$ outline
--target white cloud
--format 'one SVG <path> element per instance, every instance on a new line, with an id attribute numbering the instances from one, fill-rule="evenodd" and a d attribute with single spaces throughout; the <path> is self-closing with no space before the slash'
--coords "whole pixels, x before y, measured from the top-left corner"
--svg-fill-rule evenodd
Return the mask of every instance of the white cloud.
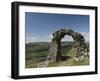
<path id="1" fill-rule="evenodd" d="M 35 37 L 26 37 L 25 43 L 26 42 L 27 43 L 36 41 L 37 38 Z"/>
<path id="2" fill-rule="evenodd" d="M 48 38 L 50 41 L 53 37 L 53 35 L 51 34 L 49 34 Z"/>
<path id="3" fill-rule="evenodd" d="M 73 38 L 70 36 L 66 35 L 65 37 L 64 35 L 64 39 L 63 37 L 61 41 L 73 41 Z"/>
<path id="4" fill-rule="evenodd" d="M 34 37 L 26 37 L 25 43 L 26 41 L 26 43 L 39 42 L 51 42 L 53 36 L 49 35 L 51 36 L 45 37 L 38 37 L 40 36 Z"/>
<path id="5" fill-rule="evenodd" d="M 86 42 L 89 42 L 90 38 L 89 36 L 89 32 L 81 32 L 81 33 L 84 37 Z"/>

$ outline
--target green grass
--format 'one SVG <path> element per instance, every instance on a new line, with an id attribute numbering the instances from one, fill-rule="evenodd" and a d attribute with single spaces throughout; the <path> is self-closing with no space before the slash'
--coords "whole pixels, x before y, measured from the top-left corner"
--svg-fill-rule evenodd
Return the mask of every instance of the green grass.
<path id="1" fill-rule="evenodd" d="M 55 62 L 54 63 L 50 63 L 49 62 L 48 67 L 55 67 L 59 66 L 60 62 Z"/>
<path id="2" fill-rule="evenodd" d="M 64 66 L 78 66 L 85 65 L 89 65 L 89 59 L 83 60 L 84 61 L 75 62 L 73 59 L 75 55 L 75 49 L 73 47 L 72 50 L 71 48 L 67 54 L 67 56 L 68 56 L 72 57 L 67 60 L 60 62 L 51 63 L 47 66 L 52 67 L 56 67 L 61 66 L 59 67 Z"/>
<path id="3" fill-rule="evenodd" d="M 35 61 L 34 62 L 34 58 L 38 56 L 45 56 L 46 57 L 48 55 L 50 43 L 44 42 L 43 43 L 41 42 L 37 43 L 33 43 L 29 44 L 26 45 L 26 55 L 25 60 L 26 58 L 25 63 L 25 67 L 28 68 L 34 68 L 38 67 L 36 65 L 39 63 Z M 75 55 L 75 50 L 73 47 L 72 49 L 73 43 L 69 42 L 71 43 L 66 42 L 68 43 L 64 43 L 62 44 L 61 53 L 63 56 L 69 56 L 70 58 L 64 61 L 57 62 L 53 63 L 49 63 L 48 66 L 49 67 L 54 67 L 69 66 L 76 66 L 85 65 L 89 65 L 89 59 L 85 60 L 86 61 L 75 62 L 73 59 Z"/>

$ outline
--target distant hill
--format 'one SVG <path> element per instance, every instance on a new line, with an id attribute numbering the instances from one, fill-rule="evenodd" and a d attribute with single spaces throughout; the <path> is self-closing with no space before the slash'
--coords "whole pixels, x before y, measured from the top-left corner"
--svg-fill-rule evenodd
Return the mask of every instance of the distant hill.
<path id="1" fill-rule="evenodd" d="M 26 47 L 25 53 L 26 51 L 26 59 L 32 59 L 32 57 L 41 56 L 47 56 L 48 54 L 48 53 L 50 46 L 50 42 L 32 42 L 34 43 L 30 43 L 26 44 L 25 49 Z M 61 42 L 62 49 L 61 47 L 62 53 L 66 53 L 65 52 L 67 53 L 70 48 L 71 50 L 71 48 L 73 44 L 73 42 Z"/>

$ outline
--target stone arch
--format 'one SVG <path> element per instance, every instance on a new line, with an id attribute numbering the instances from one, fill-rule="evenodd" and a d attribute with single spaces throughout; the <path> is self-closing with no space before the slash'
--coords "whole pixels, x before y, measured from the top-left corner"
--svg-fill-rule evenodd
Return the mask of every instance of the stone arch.
<path id="1" fill-rule="evenodd" d="M 74 45 L 73 46 L 76 50 L 77 51 L 76 56 L 77 57 L 81 56 L 82 54 L 80 56 L 80 51 L 83 51 L 87 49 L 87 45 L 86 47 L 84 36 L 83 37 L 80 33 L 76 32 L 75 32 L 71 29 L 59 29 L 61 30 L 57 30 L 57 31 L 53 33 L 53 37 L 50 45 L 49 52 L 48 57 L 47 55 L 47 60 L 50 62 L 56 62 L 61 60 L 61 39 L 66 35 L 71 36 L 72 37 L 74 41 Z"/>

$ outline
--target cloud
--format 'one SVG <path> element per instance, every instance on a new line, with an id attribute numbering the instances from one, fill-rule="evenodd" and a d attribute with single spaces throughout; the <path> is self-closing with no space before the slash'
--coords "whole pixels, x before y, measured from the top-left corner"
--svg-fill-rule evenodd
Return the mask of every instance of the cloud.
<path id="1" fill-rule="evenodd" d="M 26 37 L 25 43 L 26 42 L 27 43 L 36 41 L 37 38 L 35 37 Z"/>
<path id="2" fill-rule="evenodd" d="M 63 37 L 61 41 L 73 41 L 73 38 L 70 36 L 66 35 L 65 37 L 64 35 L 64 39 Z"/>
<path id="3" fill-rule="evenodd" d="M 89 42 L 90 39 L 89 32 L 81 32 L 81 33 L 84 37 L 86 42 Z"/>
<path id="4" fill-rule="evenodd" d="M 50 41 L 53 37 L 53 35 L 51 34 L 49 34 L 48 39 L 50 39 Z"/>

